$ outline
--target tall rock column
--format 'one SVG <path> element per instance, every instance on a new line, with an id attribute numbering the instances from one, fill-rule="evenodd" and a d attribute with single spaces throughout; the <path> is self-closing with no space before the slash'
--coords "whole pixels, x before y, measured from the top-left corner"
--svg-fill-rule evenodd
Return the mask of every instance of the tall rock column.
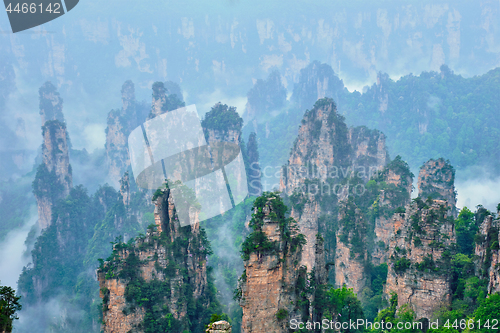
<path id="1" fill-rule="evenodd" d="M 262 194 L 261 171 L 259 160 L 259 156 L 257 140 L 256 133 L 252 132 L 249 137 L 247 145 L 247 149 L 248 169 L 247 173 L 249 186 L 249 194 L 254 196 L 258 196 Z"/>
<path id="2" fill-rule="evenodd" d="M 385 136 L 380 132 L 362 127 L 349 129 L 344 122 L 344 117 L 338 113 L 334 100 L 325 98 L 317 101 L 312 109 L 305 114 L 296 140 L 292 149 L 288 163 L 283 169 L 279 187 L 290 199 L 292 206 L 291 216 L 297 220 L 300 230 L 307 238 L 307 243 L 304 249 L 301 264 L 305 266 L 310 270 L 317 266 L 318 259 L 315 252 L 316 236 L 319 232 L 325 236 L 325 248 L 328 249 L 326 261 L 332 263 L 335 259 L 335 248 L 339 243 L 334 240 L 336 236 L 333 227 L 335 220 L 342 220 L 344 216 L 337 216 L 339 202 L 344 201 L 353 193 L 354 187 L 349 187 L 353 179 L 359 179 L 364 182 L 377 174 L 388 163 L 388 156 L 385 144 Z M 349 250 L 345 249 L 348 257 Z"/>
<path id="3" fill-rule="evenodd" d="M 242 129 L 243 120 L 236 111 L 236 108 L 223 104 L 219 102 L 212 107 L 210 111 L 206 114 L 201 123 L 203 128 L 206 140 L 211 148 L 211 158 L 215 165 L 220 167 L 224 167 L 230 162 L 232 157 L 236 162 L 240 157 L 235 154 L 240 152 L 242 137 L 241 129 Z M 237 172 L 233 175 L 236 177 L 235 182 L 237 189 L 235 193 L 245 193 L 244 188 L 247 184 L 244 181 L 244 173 Z M 226 145 L 223 143 L 229 143 L 232 145 Z M 238 198 L 239 203 L 242 198 Z M 243 159 L 239 162 L 243 163 Z"/>
<path id="4" fill-rule="evenodd" d="M 147 119 L 152 119 L 155 117 L 170 111 L 176 110 L 178 108 L 185 106 L 185 104 L 182 99 L 182 95 L 180 89 L 178 85 L 170 81 L 166 83 L 160 82 L 155 82 L 152 87 L 153 92 L 152 95 L 152 102 L 151 111 Z"/>
<path id="5" fill-rule="evenodd" d="M 66 129 L 62 112 L 62 100 L 53 85 L 49 81 L 39 89 L 40 97 L 40 112 L 43 124 L 42 129 L 43 139 L 42 150 L 43 162 L 39 165 L 35 179 L 33 183 L 34 194 L 37 201 L 39 224 L 40 230 L 48 227 L 51 223 L 53 206 L 57 201 L 66 197 L 69 193 L 72 186 L 72 175 L 71 166 L 69 162 L 69 138 Z"/>
<path id="6" fill-rule="evenodd" d="M 488 288 L 488 295 L 500 291 L 500 251 L 499 247 L 500 237 L 499 229 L 500 225 L 500 218 L 494 219 L 492 215 L 484 216 L 483 222 L 480 225 L 476 241 L 475 251 L 476 261 L 476 275 L 487 278 L 489 279 Z"/>
<path id="7" fill-rule="evenodd" d="M 452 213 L 455 218 L 457 217 L 456 200 L 456 194 L 454 186 L 455 175 L 455 171 L 449 162 L 444 160 L 443 158 L 435 160 L 432 159 L 425 163 L 420 169 L 418 180 L 419 196 L 424 200 L 430 197 L 434 199 L 444 200 L 450 208 Z"/>
<path id="8" fill-rule="evenodd" d="M 250 225 L 253 231 L 243 243 L 242 248 L 245 271 L 240 279 L 239 292 L 240 304 L 243 310 L 242 325 L 242 332 L 249 333 L 274 332 L 288 332 L 287 324 L 291 318 L 300 318 L 300 311 L 297 307 L 301 292 L 301 286 L 305 289 L 306 269 L 299 266 L 301 250 L 305 240 L 304 236 L 297 233 L 293 220 L 285 218 L 286 207 L 279 196 L 275 193 L 266 193 L 255 200 L 254 211 Z"/>
<path id="9" fill-rule="evenodd" d="M 389 241 L 389 263 L 387 281 L 385 288 L 388 298 L 391 292 L 398 293 L 398 305 L 409 304 L 415 312 L 417 318 L 430 318 L 436 310 L 451 303 L 451 258 L 453 245 L 456 241 L 456 237 L 453 218 L 450 212 L 455 203 L 452 167 L 441 159 L 437 161 L 431 160 L 423 165 L 419 177 L 419 194 L 429 194 L 440 193 L 439 200 L 430 198 L 424 201 L 420 196 L 405 208 L 405 213 L 401 212 L 402 219 L 399 224 L 395 226 L 393 235 Z"/>
<path id="10" fill-rule="evenodd" d="M 122 86 L 121 92 L 122 96 L 122 107 L 119 109 L 111 110 L 108 115 L 106 133 L 106 159 L 108 167 L 108 173 L 111 183 L 117 188 L 119 188 L 119 181 L 124 174 L 130 167 L 130 163 L 128 147 L 128 137 L 132 130 L 139 126 L 146 120 L 145 118 L 151 119 L 168 111 L 176 109 L 184 105 L 181 99 L 182 97 L 179 86 L 172 82 L 166 82 L 175 95 L 168 95 L 168 91 L 163 82 L 157 82 L 153 84 L 152 103 L 151 110 L 144 114 L 145 105 L 137 102 L 135 98 L 135 88 L 132 80 L 127 80 Z"/>
<path id="11" fill-rule="evenodd" d="M 133 129 L 139 125 L 139 121 L 137 113 L 137 104 L 135 100 L 135 91 L 133 82 L 129 80 L 123 84 L 121 92 L 122 94 L 122 108 L 110 111 L 108 115 L 107 122 L 108 126 L 106 130 L 106 159 L 108 166 L 108 174 L 113 185 L 118 186 L 119 181 L 130 165 L 128 146 L 128 136 Z"/>
<path id="12" fill-rule="evenodd" d="M 369 182 L 363 185 L 363 190 L 350 194 L 346 200 L 341 201 L 339 205 L 338 226 L 336 233 L 335 276 L 335 284 L 339 287 L 345 285 L 353 290 L 364 303 L 367 294 L 363 291 L 372 289 L 371 280 L 372 276 L 371 269 L 388 261 L 387 252 L 390 237 L 396 232 L 395 228 L 402 223 L 400 212 L 404 211 L 404 206 L 409 203 L 413 176 L 407 164 L 398 156 L 381 171 L 375 174 Z"/>
<path id="13" fill-rule="evenodd" d="M 125 332 L 164 331 L 181 332 L 185 331 L 202 332 L 210 314 L 199 312 L 211 307 L 215 311 L 220 311 L 214 292 L 209 286 L 206 262 L 210 247 L 203 229 L 199 229 L 198 214 L 195 209 L 190 210 L 191 225 L 181 227 L 169 188 L 155 192 L 155 216 L 156 228 L 149 228 L 145 236 L 139 236 L 133 242 L 115 244 L 110 260 L 102 263 L 97 273 L 100 286 L 100 294 L 103 299 L 103 332 Z"/>

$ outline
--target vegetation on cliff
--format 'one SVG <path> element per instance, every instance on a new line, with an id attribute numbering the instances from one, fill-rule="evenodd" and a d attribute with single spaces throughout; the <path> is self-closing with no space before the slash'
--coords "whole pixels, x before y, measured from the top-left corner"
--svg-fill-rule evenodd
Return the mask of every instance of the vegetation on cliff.
<path id="1" fill-rule="evenodd" d="M 204 130 L 215 130 L 220 132 L 225 133 L 231 130 L 236 130 L 240 133 L 243 122 L 243 120 L 236 111 L 236 107 L 232 107 L 225 104 L 221 104 L 219 101 L 204 117 L 201 123 Z"/>
<path id="2" fill-rule="evenodd" d="M 242 256 L 243 260 L 249 260 L 251 252 L 260 255 L 270 253 L 274 253 L 282 247 L 285 256 L 289 250 L 290 252 L 300 251 L 305 243 L 305 235 L 298 233 L 297 221 L 290 217 L 286 217 L 286 213 L 288 208 L 280 197 L 278 192 L 265 192 L 255 200 L 253 206 L 253 211 L 252 218 L 248 224 L 253 231 L 247 236 L 242 245 Z M 284 244 L 280 248 L 280 241 L 271 241 L 262 229 L 264 222 L 267 217 L 272 221 L 278 223 L 281 239 Z M 268 204 L 271 208 L 271 212 L 266 212 L 264 208 Z"/>
<path id="3" fill-rule="evenodd" d="M 15 295 L 15 290 L 10 287 L 6 286 L 0 286 L 0 332 L 11 332 L 13 328 L 13 321 L 18 319 L 16 312 L 21 310 L 22 306 L 20 302 L 21 297 Z"/>
<path id="4" fill-rule="evenodd" d="M 180 94 L 180 88 L 175 83 L 171 82 L 168 85 L 172 91 L 171 93 L 163 82 L 154 82 L 152 88 L 152 95 L 153 99 L 157 99 L 163 97 L 164 95 L 165 99 L 160 109 L 165 112 L 168 111 L 172 111 L 185 106 L 185 104 L 182 99 L 182 94 Z"/>
<path id="5" fill-rule="evenodd" d="M 196 276 L 206 274 L 197 270 L 204 266 L 207 258 L 212 252 L 204 229 L 195 229 L 190 225 L 184 227 L 172 226 L 179 223 L 174 209 L 174 216 L 167 217 L 168 221 L 162 221 L 162 232 L 157 232 L 157 225 L 153 224 L 149 226 L 146 233 L 131 239 L 127 242 L 119 241 L 113 244 L 113 251 L 106 261 L 101 260 L 101 264 L 98 270 L 101 284 L 105 284 L 107 280 L 116 279 L 126 287 L 124 295 L 126 303 L 122 312 L 126 315 L 140 310 L 143 316 L 141 327 L 145 332 L 201 332 L 210 321 L 211 315 L 215 313 L 222 313 L 221 305 L 217 299 L 210 268 L 207 271 L 206 282 L 202 275 L 201 280 Z M 143 268 L 151 264 L 154 268 L 151 279 L 145 277 Z M 103 289 L 103 311 L 107 313 L 109 299 L 106 295 L 108 291 Z M 168 190 L 156 194 L 156 200 L 164 200 L 163 197 Z M 140 257 L 145 253 L 149 253 L 147 258 Z M 157 209 L 168 209 L 164 206 Z M 206 285 L 200 285 L 196 283 L 206 283 Z"/>

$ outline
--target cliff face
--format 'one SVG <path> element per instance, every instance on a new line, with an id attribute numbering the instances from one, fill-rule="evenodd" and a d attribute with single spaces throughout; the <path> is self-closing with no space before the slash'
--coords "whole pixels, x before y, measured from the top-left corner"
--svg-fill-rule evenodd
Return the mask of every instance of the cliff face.
<path id="1" fill-rule="evenodd" d="M 453 169 L 443 161 L 430 160 L 421 169 L 419 177 L 419 194 L 435 193 L 438 188 L 450 201 L 439 199 L 428 199 L 424 202 L 421 196 L 405 207 L 405 213 L 401 212 L 394 220 L 394 234 L 390 237 L 388 246 L 389 264 L 387 283 L 385 289 L 386 293 L 394 292 L 398 294 L 398 305 L 409 304 L 416 313 L 417 318 L 431 318 L 434 311 L 443 306 L 451 304 L 451 279 L 450 268 L 451 252 L 445 249 L 452 248 L 452 244 L 456 243 L 456 236 L 453 217 L 451 212 L 455 202 L 453 179 Z M 447 186 L 442 186 L 444 178 Z"/>
<path id="2" fill-rule="evenodd" d="M 117 110 L 113 110 L 108 114 L 106 134 L 106 156 L 108 167 L 108 173 L 110 179 L 114 185 L 118 185 L 118 182 L 130 165 L 127 137 L 134 128 L 140 125 L 137 112 L 137 104 L 135 100 L 135 93 L 134 84 L 129 80 L 124 83 L 122 87 L 122 108 Z"/>
<path id="3" fill-rule="evenodd" d="M 248 158 L 247 151 L 242 149 L 242 130 L 243 120 L 236 111 L 236 108 L 220 103 L 215 104 L 202 120 L 201 124 L 205 135 L 206 141 L 210 146 L 211 150 L 210 152 L 213 163 L 219 167 L 225 167 L 230 163 L 241 163 L 240 166 L 248 168 Z M 236 178 L 231 186 L 236 186 L 236 192 L 231 194 L 236 205 L 243 200 L 241 193 L 246 193 L 248 189 L 250 178 L 244 179 L 245 174 L 242 172 L 234 172 L 233 176 Z M 231 145 L 224 144 L 229 142 Z M 233 180 L 228 179 L 229 183 Z"/>
<path id="4" fill-rule="evenodd" d="M 345 285 L 353 289 L 354 293 L 360 294 L 363 289 L 370 286 L 369 276 L 366 271 L 366 265 L 368 262 L 367 236 L 368 232 L 368 222 L 365 216 L 357 206 L 352 197 L 341 203 L 339 209 L 339 227 L 335 237 L 337 243 L 335 257 L 335 283 L 338 287 Z"/>
<path id="5" fill-rule="evenodd" d="M 254 211 L 250 225 L 254 231 L 247 238 L 243 245 L 244 265 L 245 269 L 240 281 L 239 289 L 240 305 L 243 309 L 242 332 L 248 333 L 255 332 L 288 332 L 287 323 L 292 318 L 300 318 L 300 312 L 297 306 L 301 291 L 301 285 L 299 280 L 306 281 L 305 269 L 300 267 L 300 255 L 303 237 L 297 234 L 291 221 L 285 221 L 284 213 L 286 209 L 278 195 L 273 193 L 258 198 L 254 204 Z"/>
<path id="6" fill-rule="evenodd" d="M 57 201 L 66 197 L 69 193 L 72 186 L 72 173 L 69 161 L 69 139 L 63 117 L 62 112 L 62 100 L 51 83 L 47 82 L 40 89 L 40 113 L 43 125 L 42 128 L 43 141 L 42 148 L 42 163 L 38 168 L 33 185 L 34 192 L 38 208 L 39 226 L 42 230 L 51 224 L 53 206 Z"/>
<path id="7" fill-rule="evenodd" d="M 253 196 L 258 196 L 262 194 L 261 170 L 260 165 L 258 146 L 256 134 L 255 132 L 252 132 L 249 137 L 246 148 L 248 160 L 248 164 L 247 173 L 249 187 L 249 194 Z"/>
<path id="8" fill-rule="evenodd" d="M 376 130 L 371 130 L 363 126 L 359 127 L 349 129 L 348 140 L 353 149 L 352 154 L 352 168 L 358 177 L 366 182 L 379 171 L 389 163 L 389 157 L 385 142 L 386 138 L 384 134 Z"/>
<path id="9" fill-rule="evenodd" d="M 456 214 L 453 166 L 442 159 L 429 161 L 421 168 L 419 176 L 419 193 L 422 198 L 432 197 L 433 201 L 424 202 L 421 198 L 410 204 L 413 176 L 408 166 L 399 156 L 390 162 L 385 145 L 385 137 L 382 133 L 362 127 L 347 129 L 343 120 L 335 111 L 335 106 L 331 100 L 325 99 L 318 101 L 311 111 L 306 112 L 287 165 L 283 169 L 280 187 L 292 204 L 292 216 L 297 220 L 300 231 L 307 239 L 301 262 L 308 270 L 322 268 L 320 262 L 335 263 L 334 275 L 329 277 L 338 287 L 345 285 L 353 290 L 364 303 L 371 297 L 373 272 L 387 270 L 385 293 L 397 292 L 399 305 L 408 304 L 414 309 L 418 318 L 424 317 L 429 318 L 436 309 L 451 302 L 450 251 L 445 251 L 456 244 L 453 218 Z M 319 256 L 315 244 L 318 233 L 326 236 L 325 246 L 329 251 Z M 495 252 L 491 252 L 490 261 L 496 262 Z M 495 285 L 496 275 L 492 273 L 491 286 Z"/>
<path id="10" fill-rule="evenodd" d="M 185 105 L 180 90 L 179 86 L 172 82 L 168 82 L 165 84 L 162 82 L 155 82 L 152 87 L 153 92 L 152 97 L 152 102 L 151 111 L 147 119 L 151 119 L 166 112 L 174 110 Z"/>
<path id="11" fill-rule="evenodd" d="M 53 120 L 57 120 L 64 123 L 64 117 L 62 111 L 63 101 L 56 89 L 56 88 L 50 81 L 44 83 L 39 90 L 39 105 L 42 124 L 43 125 L 48 121 Z"/>
<path id="12" fill-rule="evenodd" d="M 301 68 L 299 82 L 294 87 L 292 99 L 296 103 L 302 111 L 314 104 L 318 99 L 322 99 L 326 97 L 332 98 L 336 101 L 339 101 L 339 97 L 341 97 L 344 86 L 342 80 L 339 79 L 329 65 L 315 61 L 302 70 Z"/>
<path id="13" fill-rule="evenodd" d="M 388 262 L 389 256 L 387 250 L 390 238 L 400 227 L 403 222 L 402 215 L 394 212 L 399 208 L 399 211 L 405 211 L 402 208 L 409 204 L 412 190 L 413 175 L 409 170 L 406 164 L 398 156 L 379 174 L 378 180 L 384 182 L 388 185 L 395 187 L 380 190 L 375 201 L 378 213 L 374 220 L 374 246 L 371 255 L 371 261 L 375 266 L 383 263 Z"/>
<path id="14" fill-rule="evenodd" d="M 338 212 L 338 202 L 346 200 L 349 195 L 355 195 L 355 190 L 363 190 L 357 184 L 352 182 L 350 178 L 366 181 L 384 167 L 388 161 L 384 135 L 378 131 L 361 128 L 348 129 L 342 116 L 337 113 L 335 103 L 330 99 L 317 100 L 313 109 L 305 114 L 297 139 L 292 149 L 288 163 L 283 169 L 279 188 L 290 198 L 292 205 L 292 215 L 298 222 L 300 230 L 306 237 L 307 243 L 304 249 L 301 264 L 306 266 L 309 271 L 316 266 L 317 259 L 315 253 L 316 234 L 320 233 L 327 236 L 325 247 L 329 249 L 326 262 L 334 262 L 336 245 L 338 253 L 344 253 L 348 249 L 339 248 L 339 242 L 331 241 L 335 237 L 334 220 L 343 218 Z M 341 261 L 344 255 L 339 255 Z"/>
<path id="15" fill-rule="evenodd" d="M 490 215 L 485 217 L 480 226 L 474 253 L 476 256 L 476 274 L 480 276 L 485 277 L 489 280 L 488 287 L 488 294 L 491 294 L 500 291 L 500 259 L 499 248 L 500 234 L 499 236 L 500 219 L 495 219 Z"/>
<path id="16" fill-rule="evenodd" d="M 360 178 L 361 183 L 356 185 L 357 191 L 350 193 L 348 198 L 339 204 L 338 227 L 336 234 L 335 281 L 336 286 L 348 285 L 364 302 L 366 297 L 363 293 L 365 288 L 371 288 L 371 272 L 372 268 L 388 262 L 387 250 L 390 238 L 394 233 L 397 226 L 401 224 L 399 211 L 410 201 L 411 185 L 413 176 L 409 170 L 408 165 L 398 156 L 383 169 L 372 176 L 370 181 L 366 183 Z"/>
<path id="17" fill-rule="evenodd" d="M 124 174 L 130 167 L 130 163 L 128 147 L 128 137 L 132 130 L 139 126 L 147 119 L 151 119 L 170 110 L 174 110 L 184 105 L 179 86 L 172 82 L 163 83 L 157 82 L 153 84 L 153 93 L 151 110 L 145 110 L 146 106 L 137 102 L 135 98 L 135 88 L 133 82 L 129 80 L 123 84 L 121 91 L 122 97 L 122 106 L 120 109 L 112 110 L 108 113 L 106 135 L 106 159 L 108 167 L 108 174 L 111 182 L 115 187 L 119 187 L 119 181 Z M 173 95 L 168 95 L 171 89 Z"/>
<path id="18" fill-rule="evenodd" d="M 450 163 L 441 158 L 437 160 L 430 160 L 421 167 L 418 179 L 419 197 L 425 200 L 429 197 L 444 200 L 448 206 L 449 206 L 454 217 L 457 217 L 456 206 L 456 194 L 454 186 L 455 172 Z"/>
<path id="19" fill-rule="evenodd" d="M 447 208 L 445 202 L 436 200 L 432 203 L 419 201 L 407 206 L 405 216 L 401 226 L 395 230 L 395 234 L 391 237 L 389 246 L 390 260 L 386 288 L 387 293 L 394 292 L 398 294 L 398 305 L 410 304 L 418 318 L 431 318 L 433 312 L 443 306 L 451 304 L 450 254 L 445 252 L 444 247 L 450 247 L 455 240 L 454 222 L 447 218 Z"/>
<path id="20" fill-rule="evenodd" d="M 199 229 L 197 212 L 192 210 L 190 226 L 180 227 L 170 190 L 165 189 L 156 193 L 155 214 L 156 228 L 149 228 L 145 236 L 136 238 L 134 242 L 127 244 L 123 243 L 115 244 L 112 256 L 97 270 L 103 304 L 103 324 L 102 328 L 104 332 L 142 332 L 153 329 L 159 330 L 169 328 L 180 332 L 184 330 L 201 331 L 207 314 L 201 313 L 211 305 L 218 308 L 213 293 L 208 287 L 206 257 L 210 250 L 203 230 Z M 193 307 L 197 309 L 194 313 Z"/>
<path id="21" fill-rule="evenodd" d="M 286 89 L 282 82 L 280 73 L 276 70 L 273 70 L 266 80 L 258 79 L 247 95 L 247 99 L 246 110 L 243 116 L 246 122 L 251 122 L 253 126 L 253 131 L 267 138 L 270 134 L 269 123 L 266 119 L 269 119 L 273 113 L 279 112 L 285 105 L 286 101 Z"/>

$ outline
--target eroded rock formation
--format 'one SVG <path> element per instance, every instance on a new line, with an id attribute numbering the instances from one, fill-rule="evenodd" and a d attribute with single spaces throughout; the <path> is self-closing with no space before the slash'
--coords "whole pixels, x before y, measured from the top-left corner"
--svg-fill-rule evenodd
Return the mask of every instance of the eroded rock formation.
<path id="1" fill-rule="evenodd" d="M 246 110 L 243 116 L 246 122 L 251 122 L 254 131 L 260 135 L 268 137 L 269 133 L 269 121 L 270 115 L 274 112 L 278 112 L 286 105 L 286 89 L 282 82 L 280 73 L 276 70 L 271 72 L 266 80 L 258 79 L 247 95 L 247 99 Z"/>
<path id="2" fill-rule="evenodd" d="M 292 221 L 286 219 L 284 215 L 286 208 L 278 195 L 272 193 L 258 198 L 254 205 L 254 213 L 250 225 L 253 229 L 253 233 L 249 236 L 243 245 L 244 261 L 245 270 L 240 280 L 239 290 L 240 304 L 243 310 L 242 331 L 246 333 L 259 332 L 288 332 L 287 325 L 290 318 L 300 318 L 300 313 L 297 307 L 301 292 L 301 280 L 304 288 L 307 277 L 305 268 L 300 268 L 300 258 L 303 236 L 297 234 Z"/>
<path id="3" fill-rule="evenodd" d="M 208 328 L 207 328 L 205 332 L 208 333 L 230 333 L 232 332 L 231 325 L 226 321 L 221 320 L 210 324 Z"/>
<path id="4" fill-rule="evenodd" d="M 476 256 L 476 276 L 485 277 L 489 280 L 488 287 L 488 295 L 500 291 L 500 257 L 499 250 L 500 234 L 499 236 L 500 219 L 494 219 L 492 215 L 487 215 L 483 220 L 479 228 L 478 234 L 476 237 L 476 246 L 474 252 Z"/>
<path id="5" fill-rule="evenodd" d="M 122 108 L 109 111 L 107 120 L 106 139 L 106 159 L 108 167 L 108 173 L 110 181 L 115 187 L 119 188 L 119 181 L 124 174 L 130 168 L 130 161 L 128 147 L 128 137 L 132 130 L 139 126 L 147 119 L 151 119 L 166 112 L 177 109 L 179 107 L 184 106 L 180 89 L 178 85 L 170 81 L 165 83 L 157 82 L 153 83 L 152 105 L 150 110 L 144 111 L 147 107 L 143 104 L 137 102 L 135 98 L 135 89 L 132 81 L 128 80 L 123 84 L 121 91 L 122 97 Z"/>
<path id="6" fill-rule="evenodd" d="M 210 249 L 203 230 L 199 229 L 198 214 L 194 208 L 190 210 L 190 226 L 180 227 L 170 190 L 164 189 L 155 193 L 155 218 L 156 228 L 149 228 L 145 236 L 136 238 L 134 242 L 128 244 L 122 243 L 115 244 L 112 257 L 101 265 L 98 271 L 98 276 L 103 304 L 103 324 L 102 328 L 104 332 L 142 332 L 153 327 L 159 329 L 168 327 L 180 332 L 187 329 L 194 331 L 202 329 L 204 316 L 192 312 L 189 307 L 194 306 L 198 309 L 208 308 L 211 302 L 215 302 L 214 296 L 208 286 L 206 259 Z"/>
<path id="7" fill-rule="evenodd" d="M 184 106 L 182 95 L 180 89 L 178 85 L 170 81 L 166 83 L 160 82 L 155 82 L 152 87 L 153 92 L 152 95 L 152 102 L 151 111 L 147 119 L 151 119 L 162 114 L 176 109 L 180 107 Z"/>
<path id="8" fill-rule="evenodd" d="M 307 243 L 303 252 L 301 265 L 305 265 L 309 271 L 316 266 L 317 259 L 315 253 L 316 234 L 321 233 L 327 240 L 325 247 L 329 250 L 326 261 L 334 262 L 336 242 L 330 240 L 335 237 L 332 219 L 337 219 L 338 202 L 345 200 L 357 190 L 361 191 L 363 188 L 352 182 L 351 177 L 365 181 L 382 170 L 389 160 L 385 144 L 385 135 L 375 130 L 369 130 L 364 127 L 348 129 L 342 116 L 337 113 L 336 106 L 333 100 L 326 98 L 317 101 L 312 110 L 306 112 L 287 165 L 283 167 L 280 188 L 290 199 L 292 204 L 291 216 L 297 220 L 300 230 L 307 238 Z M 338 251 L 343 252 L 341 247 Z"/>
<path id="9" fill-rule="evenodd" d="M 42 128 L 43 141 L 42 148 L 42 164 L 39 165 L 33 185 L 35 197 L 37 201 L 38 211 L 38 222 L 40 229 L 44 229 L 50 225 L 52 221 L 52 212 L 54 204 L 59 200 L 65 198 L 69 193 L 72 186 L 72 173 L 71 166 L 69 162 L 69 138 L 66 129 L 62 112 L 62 100 L 54 87 L 50 82 L 46 82 L 39 90 L 40 96 L 40 113 L 43 125 Z"/>
<path id="10" fill-rule="evenodd" d="M 452 254 L 449 250 L 456 241 L 456 236 L 453 217 L 451 211 L 455 203 L 453 179 L 449 177 L 454 173 L 450 165 L 448 174 L 443 171 L 444 162 L 431 160 L 422 167 L 419 178 L 419 194 L 426 194 L 435 189 L 436 180 L 447 179 L 445 194 L 450 201 L 439 199 L 426 199 L 419 197 L 405 207 L 405 213 L 401 212 L 394 220 L 394 232 L 388 243 L 389 267 L 385 290 L 387 294 L 395 291 L 398 295 L 398 305 L 409 304 L 415 312 L 417 318 L 430 318 L 436 310 L 451 303 L 451 285 L 450 262 Z"/>
<path id="11" fill-rule="evenodd" d="M 122 94 L 122 108 L 114 110 L 109 112 L 107 122 L 108 126 L 106 130 L 106 158 L 108 166 L 108 174 L 113 185 L 118 186 L 119 180 L 127 170 L 130 165 L 128 146 L 128 136 L 132 130 L 140 124 L 140 120 L 137 113 L 137 104 L 135 100 L 135 91 L 133 82 L 129 80 L 123 84 L 121 92 Z"/>
<path id="12" fill-rule="evenodd" d="M 442 158 L 435 160 L 431 159 L 422 166 L 420 170 L 418 179 L 419 197 L 425 200 L 429 197 L 436 199 L 444 200 L 451 210 L 450 211 L 455 218 L 457 216 L 456 207 L 456 194 L 454 186 L 455 172 L 449 161 L 446 161 Z"/>
<path id="13" fill-rule="evenodd" d="M 294 87 L 292 99 L 298 105 L 301 110 L 308 108 L 312 105 L 319 99 L 328 98 L 332 98 L 336 101 L 339 101 L 339 98 L 344 87 L 342 80 L 340 80 L 329 65 L 314 61 L 300 71 L 300 75 L 299 82 Z"/>

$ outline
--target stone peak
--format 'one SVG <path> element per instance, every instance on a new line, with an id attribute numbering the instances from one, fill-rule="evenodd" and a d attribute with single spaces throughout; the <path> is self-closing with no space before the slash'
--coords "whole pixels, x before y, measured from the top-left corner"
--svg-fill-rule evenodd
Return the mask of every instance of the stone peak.
<path id="1" fill-rule="evenodd" d="M 455 175 L 455 171 L 449 161 L 442 158 L 436 159 L 438 160 L 431 159 L 420 168 L 418 179 L 418 196 L 424 199 L 429 198 L 445 200 L 450 208 L 452 208 L 453 214 L 456 215 L 456 194 L 454 185 Z"/>

